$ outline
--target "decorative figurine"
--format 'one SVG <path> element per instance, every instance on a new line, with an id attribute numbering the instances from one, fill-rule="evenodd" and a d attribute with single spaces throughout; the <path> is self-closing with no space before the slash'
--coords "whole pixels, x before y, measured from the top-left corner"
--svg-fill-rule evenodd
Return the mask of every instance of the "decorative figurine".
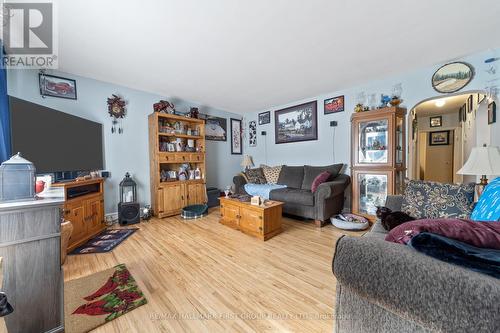
<path id="1" fill-rule="evenodd" d="M 154 112 L 158 112 L 172 114 L 175 112 L 174 104 L 169 102 L 165 100 L 160 100 L 160 101 L 154 104 L 153 105 Z"/>
<path id="2" fill-rule="evenodd" d="M 189 113 L 189 117 L 192 118 L 198 119 L 199 115 L 199 111 L 197 107 L 191 107 Z"/>
<path id="3" fill-rule="evenodd" d="M 363 110 L 364 109 L 362 104 L 360 103 L 356 104 L 356 105 L 354 109 L 354 112 L 359 113 L 357 112 L 362 112 Z"/>
<path id="4" fill-rule="evenodd" d="M 393 96 L 390 101 L 391 106 L 397 107 L 398 106 L 404 101 L 397 96 Z"/>
<path id="5" fill-rule="evenodd" d="M 114 133 L 116 132 L 116 127 L 115 127 L 118 123 L 118 119 L 121 119 L 125 117 L 126 110 L 125 108 L 126 102 L 120 97 L 112 93 L 112 97 L 107 99 L 108 108 L 108 112 L 113 119 L 112 124 L 111 132 Z M 121 120 L 118 128 L 118 132 L 119 134 L 123 133 L 123 129 L 121 125 Z"/>
<path id="6" fill-rule="evenodd" d="M 150 205 L 145 205 L 145 206 L 142 210 L 142 219 L 143 221 L 147 221 L 150 220 L 153 215 L 153 210 Z"/>
<path id="7" fill-rule="evenodd" d="M 391 98 L 387 95 L 381 94 L 381 101 L 380 99 L 381 105 L 380 104 L 379 108 L 384 108 L 388 106 L 386 105 L 390 102 Z"/>

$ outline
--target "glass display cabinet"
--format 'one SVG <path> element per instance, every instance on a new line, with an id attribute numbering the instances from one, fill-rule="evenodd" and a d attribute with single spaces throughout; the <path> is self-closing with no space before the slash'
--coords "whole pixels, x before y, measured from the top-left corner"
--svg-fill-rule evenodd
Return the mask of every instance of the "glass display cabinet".
<path id="1" fill-rule="evenodd" d="M 389 107 L 370 111 L 355 113 L 351 117 L 352 129 L 351 170 L 353 185 L 352 209 L 354 214 L 362 215 L 374 221 L 375 217 L 376 207 L 384 205 L 387 195 L 401 193 L 406 170 L 405 151 L 405 135 L 406 131 L 405 122 L 406 109 L 395 107 Z"/>

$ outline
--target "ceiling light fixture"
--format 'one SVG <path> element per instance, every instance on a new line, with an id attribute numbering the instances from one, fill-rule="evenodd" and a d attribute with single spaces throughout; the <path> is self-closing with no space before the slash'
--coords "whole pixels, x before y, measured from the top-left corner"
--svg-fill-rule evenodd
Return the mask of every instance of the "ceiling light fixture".
<path id="1" fill-rule="evenodd" d="M 435 102 L 435 106 L 439 107 L 443 107 L 446 103 L 444 99 L 440 99 Z"/>

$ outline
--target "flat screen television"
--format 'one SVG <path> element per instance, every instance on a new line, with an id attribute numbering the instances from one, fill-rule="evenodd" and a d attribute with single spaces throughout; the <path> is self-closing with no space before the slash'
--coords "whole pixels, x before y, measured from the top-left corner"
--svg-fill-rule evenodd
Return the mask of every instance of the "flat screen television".
<path id="1" fill-rule="evenodd" d="M 21 152 L 22 156 L 34 164 L 37 173 L 52 173 L 103 170 L 103 133 L 102 124 L 88 120 L 33 103 L 10 96 L 9 98 L 11 119 L 11 140 L 13 153 Z"/>

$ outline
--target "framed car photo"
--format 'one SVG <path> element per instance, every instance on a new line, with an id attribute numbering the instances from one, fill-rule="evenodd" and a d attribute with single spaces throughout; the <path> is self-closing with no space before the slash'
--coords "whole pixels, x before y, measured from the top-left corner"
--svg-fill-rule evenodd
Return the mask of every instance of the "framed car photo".
<path id="1" fill-rule="evenodd" d="M 70 99 L 76 100 L 77 96 L 76 81 L 72 79 L 56 76 L 40 73 L 39 76 L 39 81 L 40 93 L 43 97 L 47 96 L 54 97 Z"/>

